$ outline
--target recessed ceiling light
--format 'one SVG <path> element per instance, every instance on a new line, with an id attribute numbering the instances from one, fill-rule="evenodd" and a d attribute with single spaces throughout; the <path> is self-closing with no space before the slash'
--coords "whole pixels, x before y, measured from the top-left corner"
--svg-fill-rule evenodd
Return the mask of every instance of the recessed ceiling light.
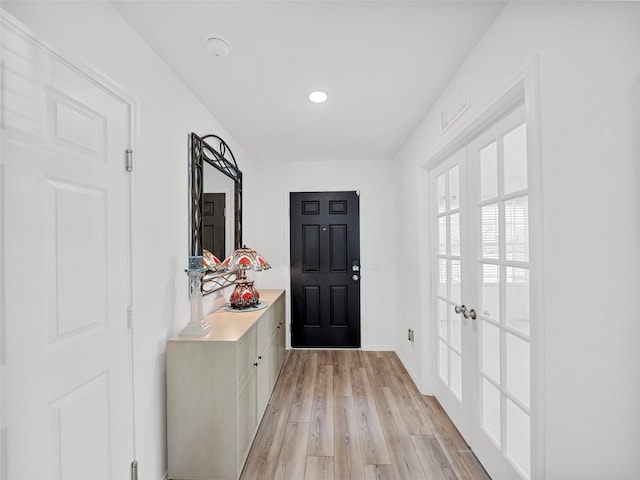
<path id="1" fill-rule="evenodd" d="M 203 37 L 203 42 L 206 49 L 214 56 L 223 57 L 228 55 L 230 50 L 230 42 L 221 36 L 216 34 L 210 34 Z"/>
<path id="2" fill-rule="evenodd" d="M 310 93 L 308 97 L 311 102 L 316 103 L 322 103 L 326 101 L 328 97 L 327 93 L 323 91 L 314 91 Z"/>

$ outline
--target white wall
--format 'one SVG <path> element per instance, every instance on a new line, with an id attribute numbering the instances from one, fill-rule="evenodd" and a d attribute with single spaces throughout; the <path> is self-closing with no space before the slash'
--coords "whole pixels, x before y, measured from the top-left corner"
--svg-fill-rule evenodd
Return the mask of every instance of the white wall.
<path id="1" fill-rule="evenodd" d="M 138 125 L 135 153 L 134 179 L 136 200 L 134 233 L 136 242 L 134 256 L 135 280 L 134 293 L 136 404 L 137 455 L 141 480 L 161 480 L 166 472 L 165 348 L 166 339 L 179 331 L 188 322 L 187 278 L 184 272 L 189 249 L 188 210 L 188 134 L 192 131 L 200 134 L 215 133 L 226 139 L 241 164 L 247 178 L 251 178 L 252 160 L 233 140 L 218 122 L 150 49 L 113 8 L 107 2 L 23 2 L 19 3 L 3 2 L 3 7 L 58 49 L 102 72 L 138 100 Z"/>
<path id="2" fill-rule="evenodd" d="M 395 300 L 393 296 L 395 251 L 392 241 L 395 228 L 395 194 L 392 179 L 394 174 L 393 163 L 389 160 L 347 161 L 301 161 L 297 162 L 258 164 L 250 180 L 245 182 L 245 200 L 256 207 L 247 211 L 244 220 L 243 242 L 259 251 L 273 265 L 271 270 L 255 274 L 257 288 L 276 287 L 290 289 L 289 264 L 289 191 L 321 191 L 360 190 L 361 286 L 361 327 L 362 347 L 366 349 L 393 349 L 395 345 L 395 330 L 393 326 L 395 311 Z"/>
<path id="3" fill-rule="evenodd" d="M 468 75 L 472 107 L 445 135 L 440 133 L 440 102 L 424 119 L 396 159 L 403 173 L 397 178 L 398 225 L 397 248 L 405 249 L 419 240 L 419 168 L 470 122 L 524 67 L 532 55 L 538 55 L 540 84 L 544 239 L 544 319 L 544 332 L 545 417 L 543 443 L 547 479 L 637 478 L 640 471 L 640 377 L 639 320 L 640 302 L 638 272 L 640 268 L 640 49 L 640 4 L 633 2 L 515 3 L 507 6 L 450 83 L 452 87 Z M 428 333 L 420 332 L 421 344 L 412 346 L 403 341 L 407 320 L 423 315 L 418 303 L 407 301 L 419 292 L 419 271 L 410 272 L 413 288 L 399 290 L 398 348 L 403 360 L 423 379 L 422 390 L 428 391 L 430 347 Z"/>
<path id="4" fill-rule="evenodd" d="M 56 47 L 103 73 L 138 100 L 138 124 L 135 154 L 134 182 L 136 191 L 135 247 L 135 348 L 137 456 L 141 480 L 160 480 L 166 471 L 165 366 L 165 341 L 185 325 L 188 319 L 187 278 L 184 272 L 188 250 L 187 136 L 189 132 L 219 134 L 229 143 L 244 175 L 244 242 L 260 251 L 274 268 L 255 275 L 257 288 L 289 288 L 288 217 L 288 191 L 354 189 L 361 190 L 362 334 L 363 348 L 392 349 L 395 345 L 393 282 L 395 251 L 392 242 L 395 223 L 393 165 L 391 160 L 310 162 L 261 165 L 250 157 L 150 49 L 109 4 L 100 2 L 4 2 L 3 7 Z M 205 299 L 205 310 L 211 310 L 214 295 Z"/>

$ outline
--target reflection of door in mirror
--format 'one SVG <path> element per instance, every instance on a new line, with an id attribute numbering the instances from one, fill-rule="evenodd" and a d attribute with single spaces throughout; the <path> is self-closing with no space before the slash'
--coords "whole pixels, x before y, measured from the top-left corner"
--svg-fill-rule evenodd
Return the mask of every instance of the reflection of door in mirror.
<path id="1" fill-rule="evenodd" d="M 234 248 L 233 232 L 234 192 L 235 185 L 233 180 L 208 163 L 204 161 L 203 172 L 202 223 L 202 248 L 208 250 L 222 261 L 233 252 Z"/>
<path id="2" fill-rule="evenodd" d="M 225 256 L 225 193 L 203 193 L 202 223 L 203 233 L 202 242 L 203 248 L 209 251 L 219 259 L 224 260 Z"/>

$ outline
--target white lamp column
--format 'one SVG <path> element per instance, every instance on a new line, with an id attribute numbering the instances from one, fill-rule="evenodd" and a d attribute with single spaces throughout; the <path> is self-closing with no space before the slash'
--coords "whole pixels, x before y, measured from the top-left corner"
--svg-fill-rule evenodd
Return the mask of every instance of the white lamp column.
<path id="1" fill-rule="evenodd" d="M 180 335 L 185 336 L 202 336 L 211 330 L 212 326 L 203 318 L 202 297 L 202 280 L 205 270 L 203 267 L 203 256 L 189 256 L 189 267 L 186 271 L 189 278 L 190 290 L 190 320 L 186 327 L 181 331 Z"/>

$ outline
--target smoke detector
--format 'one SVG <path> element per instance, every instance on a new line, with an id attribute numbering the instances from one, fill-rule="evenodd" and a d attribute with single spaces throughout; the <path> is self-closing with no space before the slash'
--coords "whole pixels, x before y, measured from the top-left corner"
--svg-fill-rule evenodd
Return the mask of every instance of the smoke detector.
<path id="1" fill-rule="evenodd" d="M 230 50 L 230 42 L 221 36 L 216 34 L 208 34 L 203 39 L 203 43 L 206 49 L 213 55 L 219 57 L 224 57 L 228 55 Z"/>

